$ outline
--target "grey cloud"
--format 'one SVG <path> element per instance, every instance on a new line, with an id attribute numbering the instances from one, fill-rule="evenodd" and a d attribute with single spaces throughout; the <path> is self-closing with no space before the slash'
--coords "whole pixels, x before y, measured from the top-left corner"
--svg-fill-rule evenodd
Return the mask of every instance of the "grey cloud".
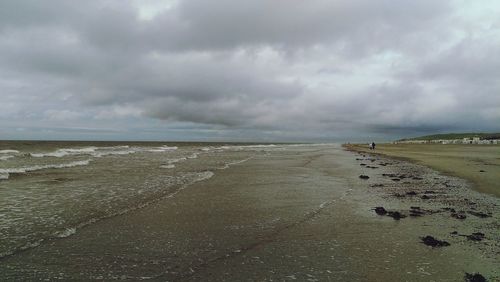
<path id="1" fill-rule="evenodd" d="M 135 119 L 137 132 L 152 120 L 164 120 L 173 127 L 187 122 L 192 129 L 211 128 L 226 137 L 231 135 L 248 136 L 243 131 L 269 137 L 304 138 L 308 135 L 323 138 L 345 134 L 356 135 L 365 132 L 377 132 L 381 135 L 394 136 L 398 133 L 429 132 L 451 129 L 499 130 L 500 116 L 493 113 L 500 108 L 499 55 L 500 42 L 492 27 L 491 31 L 478 30 L 459 38 L 466 24 L 474 25 L 465 18 L 460 19 L 464 24 L 456 24 L 458 1 L 329 1 L 323 0 L 303 1 L 295 0 L 219 1 L 185 0 L 159 13 L 150 20 L 141 20 L 137 8 L 130 2 L 122 1 L 44 2 L 36 1 L 5 1 L 0 3 L 0 73 L 4 79 L 0 80 L 0 90 L 8 99 L 12 124 L 33 122 L 33 117 L 53 117 L 46 120 L 47 125 L 63 121 L 65 114 L 82 127 L 100 117 L 116 118 L 116 126 L 130 127 L 130 119 Z M 118 108 L 126 109 L 123 115 L 113 112 Z"/>

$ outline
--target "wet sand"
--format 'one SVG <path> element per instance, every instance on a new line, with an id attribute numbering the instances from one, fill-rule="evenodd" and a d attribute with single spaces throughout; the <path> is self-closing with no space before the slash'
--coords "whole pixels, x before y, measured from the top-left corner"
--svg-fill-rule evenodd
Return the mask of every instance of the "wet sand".
<path id="1" fill-rule="evenodd" d="M 107 280 L 208 281 L 462 281 L 466 272 L 480 273 L 493 282 L 500 277 L 497 269 L 499 258 L 499 199 L 472 192 L 462 180 L 441 175 L 424 167 L 405 162 L 347 152 L 338 146 L 324 146 L 290 149 L 262 154 L 224 170 L 214 171 L 215 175 L 206 181 L 196 183 L 141 209 L 91 224 L 70 237 L 50 240 L 40 246 L 3 259 L 0 263 L 1 280 Z M 433 248 L 422 243 L 421 237 L 428 235 L 450 242 L 450 246 Z M 376 214 L 373 209 L 379 205 L 390 211 L 398 211 L 407 216 L 399 220 Z M 409 216 L 411 206 L 417 205 L 422 209 L 433 211 L 418 217 Z M 458 212 L 463 210 L 467 217 L 463 220 L 451 217 L 451 211 L 443 208 L 453 208 Z M 466 238 L 474 232 L 483 232 L 486 238 L 478 242 Z M 471 211 L 488 215 L 484 218 L 468 213 Z M 412 190 L 417 196 L 405 196 Z M 359 175 L 367 175 L 369 179 L 360 179 Z M 430 199 L 422 199 L 422 195 L 428 195 Z M 367 163 L 376 168 L 366 168 Z M 403 173 L 411 177 L 402 178 Z"/>

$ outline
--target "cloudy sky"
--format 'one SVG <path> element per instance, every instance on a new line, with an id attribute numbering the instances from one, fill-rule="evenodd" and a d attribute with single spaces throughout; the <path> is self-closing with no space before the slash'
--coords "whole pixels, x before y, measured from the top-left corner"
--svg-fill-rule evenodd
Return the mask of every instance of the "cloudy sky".
<path id="1" fill-rule="evenodd" d="M 430 133 L 472 131 L 500 131 L 500 6 L 499 1 L 371 0 L 169 0 L 165 1 L 131 0 L 68 1 L 0 0 L 0 139 L 166 140 L 293 141 L 385 140 Z"/>

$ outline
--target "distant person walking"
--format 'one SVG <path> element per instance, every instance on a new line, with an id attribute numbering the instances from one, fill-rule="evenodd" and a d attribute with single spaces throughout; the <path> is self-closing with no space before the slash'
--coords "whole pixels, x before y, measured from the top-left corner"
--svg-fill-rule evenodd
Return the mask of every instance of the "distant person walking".
<path id="1" fill-rule="evenodd" d="M 375 149 L 376 144 L 373 142 L 372 142 L 370 147 L 371 147 L 372 150 L 376 150 Z"/>

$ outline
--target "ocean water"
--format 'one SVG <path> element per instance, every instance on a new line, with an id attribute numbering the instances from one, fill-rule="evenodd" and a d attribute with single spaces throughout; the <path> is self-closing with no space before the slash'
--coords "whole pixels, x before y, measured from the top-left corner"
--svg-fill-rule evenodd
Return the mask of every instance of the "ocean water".
<path id="1" fill-rule="evenodd" d="M 191 184 L 208 179 L 220 170 L 227 169 L 232 165 L 244 162 L 259 154 L 266 154 L 274 150 L 280 150 L 285 146 L 275 145 L 231 145 L 208 143 L 204 144 L 174 143 L 77 142 L 41 142 L 1 141 L 0 146 L 0 259 L 26 249 L 36 247 L 49 239 L 70 236 L 85 226 L 104 219 L 139 209 L 166 197 L 171 197 Z"/>

